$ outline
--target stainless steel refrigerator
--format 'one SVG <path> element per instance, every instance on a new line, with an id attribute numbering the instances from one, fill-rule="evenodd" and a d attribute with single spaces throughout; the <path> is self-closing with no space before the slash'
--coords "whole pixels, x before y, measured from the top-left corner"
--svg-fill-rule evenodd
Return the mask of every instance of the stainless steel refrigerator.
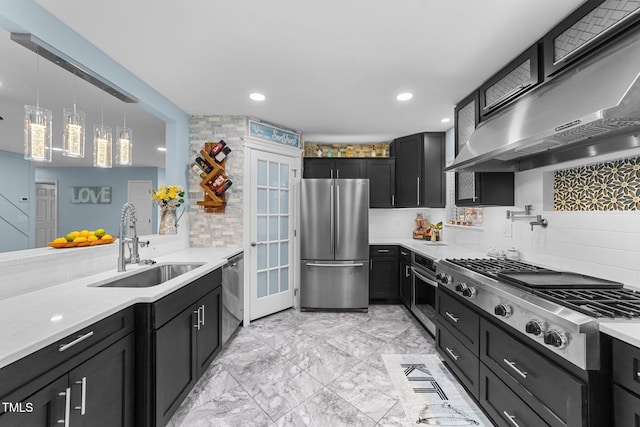
<path id="1" fill-rule="evenodd" d="M 367 310 L 369 297 L 369 229 L 368 220 L 369 198 L 369 179 L 303 179 L 301 186 L 301 268 L 300 301 L 301 309 Z"/>

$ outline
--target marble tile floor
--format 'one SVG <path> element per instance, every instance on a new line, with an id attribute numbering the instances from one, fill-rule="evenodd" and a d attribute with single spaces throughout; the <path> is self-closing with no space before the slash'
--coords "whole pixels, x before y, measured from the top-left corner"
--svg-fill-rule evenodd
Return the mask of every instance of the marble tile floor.
<path id="1" fill-rule="evenodd" d="M 415 420 L 407 420 L 381 356 L 383 354 L 435 354 L 435 342 L 403 305 L 372 305 L 367 313 L 302 312 L 291 309 L 260 319 L 240 329 L 225 346 L 170 421 L 168 427 L 281 426 L 355 427 L 360 426 L 415 426 Z M 478 408 L 475 415 L 482 418 L 487 425 L 491 425 Z M 469 398 L 470 407 L 477 408 L 476 404 Z M 448 371 L 454 384 L 459 384 Z M 460 393 L 466 394 L 460 385 Z"/>

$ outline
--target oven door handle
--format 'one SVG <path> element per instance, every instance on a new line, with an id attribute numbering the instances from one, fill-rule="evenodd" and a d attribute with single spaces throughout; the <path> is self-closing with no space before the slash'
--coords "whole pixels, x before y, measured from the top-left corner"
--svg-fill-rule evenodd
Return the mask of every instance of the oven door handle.
<path id="1" fill-rule="evenodd" d="M 418 278 L 430 285 L 436 287 L 438 287 L 438 283 L 436 282 L 434 278 L 427 277 L 414 267 L 410 267 L 414 275 Z"/>

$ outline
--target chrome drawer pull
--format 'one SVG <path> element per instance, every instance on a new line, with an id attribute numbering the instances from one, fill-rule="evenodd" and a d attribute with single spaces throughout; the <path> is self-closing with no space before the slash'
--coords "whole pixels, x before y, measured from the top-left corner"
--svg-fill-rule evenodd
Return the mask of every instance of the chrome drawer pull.
<path id="1" fill-rule="evenodd" d="M 390 251 L 387 249 L 378 249 L 378 253 L 387 253 Z"/>
<path id="2" fill-rule="evenodd" d="M 76 339 L 69 343 L 62 345 L 60 345 L 59 350 L 59 352 L 65 351 L 67 349 L 90 337 L 95 333 L 91 331 L 84 335 L 78 336 Z"/>
<path id="3" fill-rule="evenodd" d="M 79 410 L 81 414 L 81 415 L 85 415 L 86 411 L 86 399 L 87 385 L 87 381 L 86 377 L 83 377 L 81 381 L 77 381 L 74 383 L 81 385 L 81 406 L 78 406 L 73 409 L 78 410 Z"/>
<path id="4" fill-rule="evenodd" d="M 65 406 L 64 419 L 60 420 L 57 421 L 58 424 L 63 424 L 64 426 L 65 427 L 69 427 L 70 413 L 70 407 L 71 391 L 70 387 L 67 387 L 65 391 L 63 392 L 58 393 L 59 396 L 64 396 L 65 398 Z"/>
<path id="5" fill-rule="evenodd" d="M 205 308 L 204 304 L 198 309 L 200 310 L 201 308 L 201 325 L 204 326 L 205 324 Z"/>
<path id="6" fill-rule="evenodd" d="M 445 314 L 452 320 L 457 323 L 459 320 L 460 319 L 447 311 L 445 311 Z"/>
<path id="7" fill-rule="evenodd" d="M 527 372 L 525 372 L 521 370 L 516 367 L 515 362 L 512 362 L 505 358 L 502 360 L 511 368 L 523 378 L 527 379 Z"/>
<path id="8" fill-rule="evenodd" d="M 405 256 L 408 254 L 403 251 L 401 251 L 401 254 Z"/>
<path id="9" fill-rule="evenodd" d="M 455 355 L 455 354 L 450 348 L 446 347 L 446 351 L 450 354 L 453 359 L 457 361 L 459 358 L 459 356 Z"/>
<path id="10" fill-rule="evenodd" d="M 639 381 L 640 381 L 640 372 L 636 372 L 636 376 Z"/>
<path id="11" fill-rule="evenodd" d="M 508 411 L 503 411 L 503 413 L 507 419 L 509 421 L 516 427 L 520 427 L 518 423 L 515 420 L 516 417 L 511 415 L 506 412 Z"/>

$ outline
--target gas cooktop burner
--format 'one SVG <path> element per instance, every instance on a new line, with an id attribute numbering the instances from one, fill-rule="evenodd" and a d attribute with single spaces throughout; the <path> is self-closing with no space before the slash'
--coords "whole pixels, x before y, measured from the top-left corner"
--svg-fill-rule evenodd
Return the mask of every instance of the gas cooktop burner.
<path id="1" fill-rule="evenodd" d="M 498 273 L 503 271 L 518 272 L 545 272 L 550 270 L 530 264 L 518 261 L 503 259 L 475 258 L 461 259 L 447 259 L 447 261 L 488 277 L 498 279 Z"/>
<path id="2" fill-rule="evenodd" d="M 600 318 L 640 318 L 640 293 L 629 289 L 543 289 L 534 291 L 535 294 L 587 315 Z"/>

